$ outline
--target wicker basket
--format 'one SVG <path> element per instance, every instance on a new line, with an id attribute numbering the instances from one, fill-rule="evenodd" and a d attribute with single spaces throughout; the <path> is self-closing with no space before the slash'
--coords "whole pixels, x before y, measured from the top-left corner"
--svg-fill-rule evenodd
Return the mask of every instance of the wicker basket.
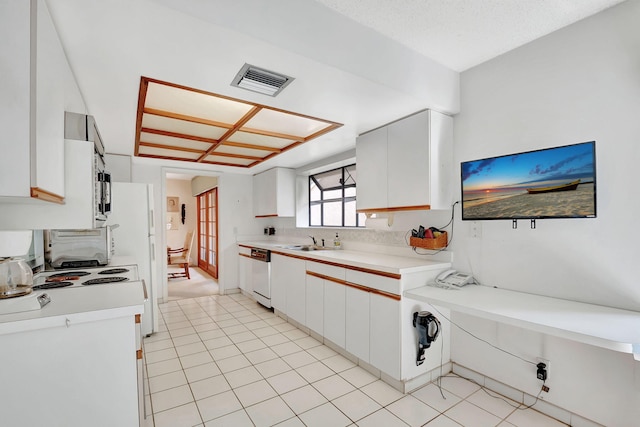
<path id="1" fill-rule="evenodd" d="M 448 239 L 448 235 L 446 231 L 445 231 L 437 237 L 433 238 L 424 238 L 410 237 L 410 246 L 428 249 L 439 249 L 443 248 L 447 246 Z"/>

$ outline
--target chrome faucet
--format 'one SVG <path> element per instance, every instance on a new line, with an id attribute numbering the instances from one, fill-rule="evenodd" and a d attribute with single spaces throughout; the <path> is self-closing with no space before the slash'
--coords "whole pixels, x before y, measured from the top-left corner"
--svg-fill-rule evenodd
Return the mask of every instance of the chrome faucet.
<path id="1" fill-rule="evenodd" d="M 314 246 L 317 246 L 317 242 L 314 236 L 309 235 L 308 237 L 310 237 L 312 239 Z"/>

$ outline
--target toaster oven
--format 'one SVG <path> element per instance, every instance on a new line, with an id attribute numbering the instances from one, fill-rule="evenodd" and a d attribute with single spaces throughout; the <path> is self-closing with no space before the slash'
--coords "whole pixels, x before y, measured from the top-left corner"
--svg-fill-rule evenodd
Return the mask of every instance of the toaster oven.
<path id="1" fill-rule="evenodd" d="M 45 258 L 52 268 L 62 268 L 95 267 L 104 265 L 108 265 L 114 250 L 111 227 L 107 226 L 101 228 L 77 230 L 47 230 L 45 233 Z"/>

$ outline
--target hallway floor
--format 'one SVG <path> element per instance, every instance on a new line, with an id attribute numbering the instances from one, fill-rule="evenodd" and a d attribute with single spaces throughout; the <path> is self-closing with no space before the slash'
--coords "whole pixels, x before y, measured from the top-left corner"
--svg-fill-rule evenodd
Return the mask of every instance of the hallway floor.
<path id="1" fill-rule="evenodd" d="M 194 298 L 204 296 L 215 295 L 219 294 L 219 288 L 217 280 L 198 267 L 190 266 L 190 280 L 185 277 L 168 279 L 168 297 L 169 301 L 173 301 L 188 298 Z M 167 273 L 182 272 L 183 268 L 172 266 L 167 266 Z"/>
<path id="2" fill-rule="evenodd" d="M 161 305 L 161 331 L 145 339 L 145 358 L 148 382 L 146 401 L 148 410 L 147 427 L 280 426 L 385 426 L 475 427 L 486 426 L 522 427 L 537 426 L 559 427 L 566 425 L 532 409 L 517 410 L 517 403 L 505 397 L 493 398 L 473 382 L 451 374 L 442 379 L 442 394 L 433 382 L 409 394 L 404 395 L 334 351 L 242 294 L 218 295 L 170 301 Z"/>

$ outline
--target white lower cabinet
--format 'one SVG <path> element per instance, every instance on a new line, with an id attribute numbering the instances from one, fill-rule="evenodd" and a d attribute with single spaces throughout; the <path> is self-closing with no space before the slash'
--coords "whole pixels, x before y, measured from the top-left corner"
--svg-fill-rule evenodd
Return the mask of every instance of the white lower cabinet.
<path id="1" fill-rule="evenodd" d="M 324 335 L 324 280 L 318 277 L 311 275 L 306 275 L 306 326 L 312 331 L 322 336 Z"/>
<path id="2" fill-rule="evenodd" d="M 271 257 L 271 304 L 273 308 L 284 313 L 286 312 L 287 290 L 287 285 L 286 256 L 276 254 L 272 252 Z"/>
<path id="3" fill-rule="evenodd" d="M 370 344 L 370 358 L 369 362 L 378 369 L 396 379 L 401 379 L 401 334 L 400 315 L 401 303 L 391 298 L 374 293 L 369 293 L 370 311 Z"/>
<path id="4" fill-rule="evenodd" d="M 370 362 L 370 300 L 368 291 L 348 286 L 346 288 L 346 303 L 345 307 L 346 323 L 346 350 L 360 359 L 366 362 Z"/>
<path id="5" fill-rule="evenodd" d="M 253 291 L 251 268 L 250 248 L 243 247 L 239 247 L 238 272 L 238 284 L 240 289 L 247 293 L 251 295 Z"/>
<path id="6" fill-rule="evenodd" d="M 77 321 L 82 314 L 70 314 L 65 325 L 1 335 L 0 342 L 3 362 L 9 367 L 0 371 L 0 401 L 2 405 L 1 426 L 59 426 L 72 427 L 99 426 L 137 426 L 139 422 L 139 402 L 137 374 L 139 348 L 136 333 L 137 325 L 132 316 L 98 320 L 107 315 L 97 311 L 94 321 Z"/>
<path id="7" fill-rule="evenodd" d="M 346 332 L 346 286 L 342 284 L 329 280 L 323 280 L 324 284 L 324 337 L 340 347 L 345 348 Z"/>
<path id="8" fill-rule="evenodd" d="M 306 325 L 306 276 L 305 261 L 297 258 L 285 257 L 284 262 L 284 267 L 287 273 L 286 280 L 286 316 L 294 320 L 302 325 Z"/>

